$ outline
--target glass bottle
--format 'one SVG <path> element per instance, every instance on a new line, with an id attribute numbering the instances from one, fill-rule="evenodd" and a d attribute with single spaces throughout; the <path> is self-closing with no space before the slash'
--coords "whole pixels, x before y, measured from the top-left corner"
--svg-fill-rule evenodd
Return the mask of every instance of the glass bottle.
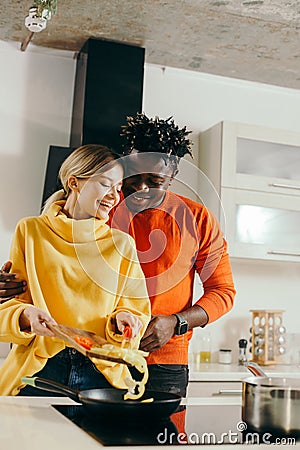
<path id="1" fill-rule="evenodd" d="M 204 332 L 199 334 L 198 340 L 199 344 L 199 349 L 200 363 L 210 363 L 211 361 L 211 340 L 210 333 L 206 332 Z"/>

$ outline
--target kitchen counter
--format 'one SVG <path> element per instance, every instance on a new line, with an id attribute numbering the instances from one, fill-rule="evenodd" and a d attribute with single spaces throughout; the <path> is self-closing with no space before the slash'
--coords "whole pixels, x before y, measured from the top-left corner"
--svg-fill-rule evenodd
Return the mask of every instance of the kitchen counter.
<path id="1" fill-rule="evenodd" d="M 71 399 L 60 397 L 0 397 L 0 448 L 12 450 L 83 450 L 99 450 L 102 445 L 52 408 L 50 404 L 75 404 Z M 226 444 L 226 449 L 235 450 L 242 445 L 230 445 Z M 226 405 L 233 400 L 227 399 L 219 399 L 220 404 Z M 169 446 L 174 450 L 182 449 L 181 445 Z M 247 448 L 256 449 L 257 445 L 247 445 Z M 109 447 L 113 450 L 124 449 L 124 447 Z M 157 446 L 147 446 L 148 449 L 157 450 Z M 269 445 L 260 445 L 260 449 L 269 448 Z M 211 448 L 211 445 L 201 445 L 201 447 L 207 448 Z M 296 444 L 292 448 L 300 448 L 300 444 Z M 215 402 L 216 400 L 207 399 L 208 405 L 211 401 Z M 278 447 L 284 447 L 284 445 L 279 445 Z"/>
<path id="2" fill-rule="evenodd" d="M 0 397 L 0 448 L 4 450 L 52 450 L 56 449 L 73 450 L 99 450 L 99 444 L 95 440 L 62 416 L 50 406 L 51 403 L 64 404 L 74 404 L 74 402 L 68 398 L 38 397 Z"/>
<path id="3" fill-rule="evenodd" d="M 206 382 L 219 381 L 240 381 L 243 379 L 253 375 L 244 366 L 240 366 L 236 364 L 202 363 L 197 364 L 189 364 L 189 381 L 202 381 Z M 291 377 L 300 378 L 300 367 L 293 365 L 274 365 L 270 366 L 263 366 L 262 369 L 270 376 Z"/>

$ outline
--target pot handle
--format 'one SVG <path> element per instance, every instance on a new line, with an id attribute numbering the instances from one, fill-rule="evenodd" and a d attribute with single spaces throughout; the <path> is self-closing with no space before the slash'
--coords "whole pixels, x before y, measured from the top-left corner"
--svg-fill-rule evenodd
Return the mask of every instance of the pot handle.
<path id="1" fill-rule="evenodd" d="M 54 381 L 45 379 L 40 377 L 28 377 L 26 376 L 21 378 L 22 383 L 44 390 L 55 393 L 62 394 L 69 397 L 73 400 L 80 403 L 79 395 L 80 391 L 71 388 L 63 385 Z"/>
<path id="2" fill-rule="evenodd" d="M 250 372 L 256 376 L 264 377 L 268 377 L 268 376 L 257 363 L 253 362 L 245 362 L 244 365 Z"/>

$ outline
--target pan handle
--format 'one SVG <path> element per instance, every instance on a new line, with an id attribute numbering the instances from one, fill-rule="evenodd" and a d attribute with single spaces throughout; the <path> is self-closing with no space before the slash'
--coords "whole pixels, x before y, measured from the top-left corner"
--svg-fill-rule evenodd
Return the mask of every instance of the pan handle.
<path id="1" fill-rule="evenodd" d="M 80 403 L 79 395 L 80 391 L 61 384 L 54 381 L 45 379 L 40 377 L 26 377 L 26 376 L 21 378 L 22 383 L 44 390 L 55 393 L 62 394 L 69 397 L 73 400 Z"/>
<path id="2" fill-rule="evenodd" d="M 264 377 L 268 377 L 268 376 L 257 363 L 253 362 L 244 362 L 244 366 L 253 374 L 256 376 Z"/>

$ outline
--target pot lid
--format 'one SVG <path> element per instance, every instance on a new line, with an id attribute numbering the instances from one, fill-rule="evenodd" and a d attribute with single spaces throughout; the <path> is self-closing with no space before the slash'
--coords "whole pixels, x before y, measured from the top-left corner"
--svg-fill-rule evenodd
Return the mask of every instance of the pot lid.
<path id="1" fill-rule="evenodd" d="M 242 380 L 244 383 L 249 384 L 260 386 L 273 387 L 277 387 L 285 389 L 289 389 L 300 390 L 300 378 L 278 377 L 260 377 L 254 376 L 256 377 L 249 377 Z"/>

